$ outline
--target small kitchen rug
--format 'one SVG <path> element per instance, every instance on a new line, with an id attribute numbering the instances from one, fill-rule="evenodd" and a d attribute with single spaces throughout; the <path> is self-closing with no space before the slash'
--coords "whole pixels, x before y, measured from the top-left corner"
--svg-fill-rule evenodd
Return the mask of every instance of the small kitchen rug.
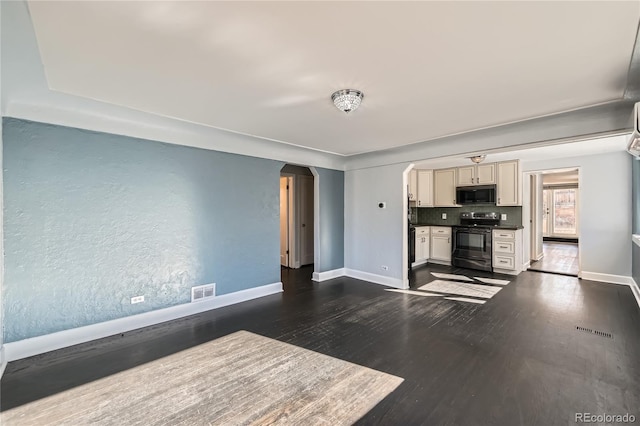
<path id="1" fill-rule="evenodd" d="M 479 298 L 490 299 L 503 288 L 486 285 L 475 284 L 454 282 L 454 281 L 435 280 L 418 288 L 423 291 L 442 293 L 450 295 L 475 297 Z"/>
<path id="2" fill-rule="evenodd" d="M 396 388 L 404 379 L 354 364 L 245 331 L 240 331 L 218 339 L 19 407 L 2 413 L 0 419 L 1 425 L 132 425 L 172 425 L 176 424 L 257 425 L 285 424 L 298 425 L 322 424 L 327 425 L 350 425 L 359 419 Z"/>

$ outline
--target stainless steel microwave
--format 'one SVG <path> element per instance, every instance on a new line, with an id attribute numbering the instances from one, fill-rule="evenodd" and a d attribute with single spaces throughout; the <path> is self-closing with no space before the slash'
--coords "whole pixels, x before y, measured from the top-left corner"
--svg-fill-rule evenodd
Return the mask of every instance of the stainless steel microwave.
<path id="1" fill-rule="evenodd" d="M 496 185 L 481 185 L 477 186 L 456 187 L 456 203 L 463 205 L 477 205 L 481 204 L 492 205 L 496 205 Z"/>

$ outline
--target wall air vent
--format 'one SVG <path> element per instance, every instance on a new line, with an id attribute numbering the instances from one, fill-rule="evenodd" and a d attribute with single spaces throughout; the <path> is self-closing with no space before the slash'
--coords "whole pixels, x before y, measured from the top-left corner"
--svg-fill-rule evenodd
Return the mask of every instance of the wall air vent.
<path id="1" fill-rule="evenodd" d="M 215 283 L 210 284 L 192 287 L 191 292 L 191 303 L 196 302 L 204 300 L 215 297 Z"/>

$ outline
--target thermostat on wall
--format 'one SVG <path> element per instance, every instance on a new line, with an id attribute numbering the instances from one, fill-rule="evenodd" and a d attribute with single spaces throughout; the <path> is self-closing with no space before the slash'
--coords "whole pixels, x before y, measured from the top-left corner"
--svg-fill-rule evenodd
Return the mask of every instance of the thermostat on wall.
<path id="1" fill-rule="evenodd" d="M 386 208 L 386 202 L 380 202 L 378 205 L 379 208 L 382 209 Z"/>

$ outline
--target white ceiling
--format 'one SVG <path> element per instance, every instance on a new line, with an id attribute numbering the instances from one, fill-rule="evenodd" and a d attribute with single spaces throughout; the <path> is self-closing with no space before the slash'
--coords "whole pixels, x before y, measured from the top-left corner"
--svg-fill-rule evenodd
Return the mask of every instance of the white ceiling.
<path id="1" fill-rule="evenodd" d="M 533 147 L 523 147 L 519 149 L 509 148 L 502 150 L 493 150 L 486 153 L 485 163 L 506 161 L 518 159 L 524 162 L 542 161 L 546 160 L 604 154 L 612 152 L 624 152 L 629 142 L 630 134 L 625 133 L 613 136 L 595 138 L 555 144 L 545 144 Z M 473 164 L 467 156 L 449 156 L 414 163 L 416 169 L 434 169 L 463 166 Z"/>
<path id="2" fill-rule="evenodd" d="M 448 135 L 588 106 L 622 98 L 640 17 L 640 2 L 154 2 L 42 2 L 28 2 L 48 83 L 54 90 L 232 131 L 346 155 L 395 147 Z M 349 115 L 339 112 L 329 101 L 332 91 L 352 87 L 366 93 L 362 107 Z"/>

